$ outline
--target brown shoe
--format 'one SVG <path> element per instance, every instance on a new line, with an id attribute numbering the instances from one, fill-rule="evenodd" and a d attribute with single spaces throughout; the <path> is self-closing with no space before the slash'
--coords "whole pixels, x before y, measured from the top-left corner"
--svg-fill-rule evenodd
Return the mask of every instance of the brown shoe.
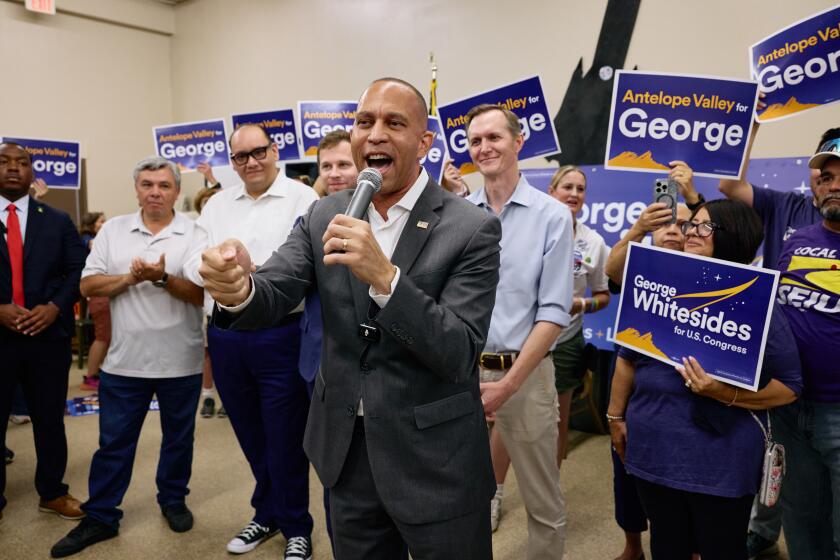
<path id="1" fill-rule="evenodd" d="M 85 514 L 81 509 L 81 502 L 69 494 L 65 495 L 50 501 L 41 500 L 39 503 L 39 511 L 47 513 L 54 513 L 67 520 L 78 520 L 84 518 Z"/>

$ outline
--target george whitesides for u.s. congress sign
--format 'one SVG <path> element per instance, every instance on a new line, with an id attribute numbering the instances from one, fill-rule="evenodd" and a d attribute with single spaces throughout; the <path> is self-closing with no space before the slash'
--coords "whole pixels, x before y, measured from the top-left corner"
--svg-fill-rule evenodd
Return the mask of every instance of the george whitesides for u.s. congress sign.
<path id="1" fill-rule="evenodd" d="M 226 131 L 223 118 L 207 121 L 176 124 L 154 127 L 153 132 L 156 149 L 158 155 L 176 163 L 182 171 L 194 171 L 200 163 L 207 163 L 213 167 L 230 165 Z"/>
<path id="2" fill-rule="evenodd" d="M 658 173 L 667 172 L 669 161 L 684 160 L 693 170 L 695 175 L 722 178 L 739 178 L 744 161 L 753 114 L 758 95 L 756 82 L 712 77 L 629 71 L 616 72 L 605 162 L 606 168 Z"/>
<path id="3" fill-rule="evenodd" d="M 840 6 L 836 6 L 797 22 L 752 45 L 749 50 L 751 76 L 760 82 L 760 89 L 765 95 L 764 102 L 768 105 L 757 117 L 760 122 L 776 120 L 816 107 L 840 101 Z"/>
<path id="4" fill-rule="evenodd" d="M 450 156 L 463 175 L 477 171 L 469 153 L 469 144 L 465 127 L 467 113 L 474 107 L 480 104 L 498 104 L 513 112 L 518 117 L 525 142 L 518 156 L 519 160 L 559 153 L 560 151 L 554 126 L 539 77 L 535 76 L 530 78 L 477 94 L 439 107 L 438 111 Z"/>
<path id="5" fill-rule="evenodd" d="M 751 390 L 757 390 L 769 324 L 779 275 L 776 271 L 647 246 L 633 242 L 630 246 L 626 263 L 615 329 L 615 341 L 621 345 L 672 365 L 681 365 L 683 357 L 694 356 L 710 376 L 727 383 Z"/>

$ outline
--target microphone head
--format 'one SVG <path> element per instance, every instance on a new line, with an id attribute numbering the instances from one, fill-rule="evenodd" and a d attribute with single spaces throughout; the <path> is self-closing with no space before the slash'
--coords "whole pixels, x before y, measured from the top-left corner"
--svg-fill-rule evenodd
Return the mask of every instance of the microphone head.
<path id="1" fill-rule="evenodd" d="M 382 175 L 376 168 L 368 167 L 360 172 L 357 178 L 357 186 L 364 182 L 369 182 L 373 187 L 375 193 L 378 193 L 381 188 L 382 182 Z"/>

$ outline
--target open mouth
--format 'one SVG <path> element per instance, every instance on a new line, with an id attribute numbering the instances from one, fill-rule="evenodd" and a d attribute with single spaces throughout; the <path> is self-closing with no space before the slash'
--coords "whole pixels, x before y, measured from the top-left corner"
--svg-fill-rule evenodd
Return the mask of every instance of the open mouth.
<path id="1" fill-rule="evenodd" d="M 365 160 L 367 167 L 376 168 L 382 175 L 393 165 L 393 159 L 389 156 L 385 154 L 370 154 L 365 157 Z"/>

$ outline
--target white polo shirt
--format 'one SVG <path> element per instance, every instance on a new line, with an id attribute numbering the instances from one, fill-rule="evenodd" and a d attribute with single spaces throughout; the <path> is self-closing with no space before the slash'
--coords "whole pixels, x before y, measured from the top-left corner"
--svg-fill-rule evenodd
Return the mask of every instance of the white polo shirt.
<path id="1" fill-rule="evenodd" d="M 111 342 L 102 369 L 107 373 L 131 377 L 154 378 L 172 378 L 202 373 L 203 359 L 202 313 L 200 308 L 172 296 L 165 288 L 155 287 L 151 282 L 145 281 L 110 299 L 112 330 Z M 154 236 L 144 224 L 139 210 L 137 213 L 115 217 L 105 223 L 96 238 L 82 274 L 82 278 L 99 274 L 116 275 L 129 273 L 132 259 L 137 256 L 148 262 L 157 262 L 161 254 L 165 254 L 165 270 L 170 276 L 185 277 L 183 267 L 201 246 L 203 234 L 188 217 L 176 212 L 171 224 Z"/>
<path id="2" fill-rule="evenodd" d="M 238 239 L 247 249 L 254 264 L 260 266 L 285 242 L 298 218 L 306 213 L 318 196 L 315 190 L 278 172 L 275 182 L 258 198 L 252 198 L 241 183 L 224 189 L 209 199 L 197 221 L 198 226 L 206 232 L 208 247 L 216 246 L 228 239 Z M 200 257 L 191 263 L 189 276 L 195 281 L 200 279 L 197 272 L 200 261 Z M 212 312 L 212 299 L 205 296 L 205 311 L 209 316 Z"/>

